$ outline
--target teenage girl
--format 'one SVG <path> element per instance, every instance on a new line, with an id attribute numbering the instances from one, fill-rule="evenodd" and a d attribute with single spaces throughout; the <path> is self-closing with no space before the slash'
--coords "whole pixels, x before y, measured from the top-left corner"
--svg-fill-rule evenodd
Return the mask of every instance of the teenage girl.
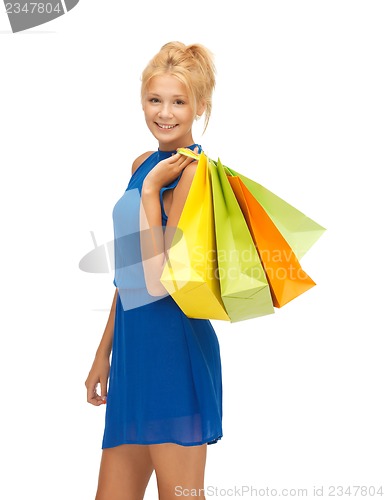
<path id="1" fill-rule="evenodd" d="M 217 336 L 209 320 L 188 318 L 182 311 L 160 282 L 164 262 L 195 173 L 197 162 L 176 152 L 183 146 L 200 153 L 201 147 L 193 141 L 192 131 L 194 120 L 204 115 L 206 128 L 210 117 L 215 77 L 212 55 L 204 46 L 197 44 L 187 46 L 178 41 L 165 44 L 142 72 L 141 101 L 147 126 L 158 142 L 158 151 L 144 153 L 134 161 L 128 187 L 113 209 L 115 265 L 115 292 L 109 317 L 86 382 L 88 402 L 96 406 L 106 403 L 105 427 L 102 446 L 102 455 L 96 500 L 138 500 L 143 498 L 150 476 L 155 471 L 160 500 L 197 497 L 204 499 L 204 475 L 207 445 L 215 443 L 222 437 L 222 385 L 220 351 Z"/>

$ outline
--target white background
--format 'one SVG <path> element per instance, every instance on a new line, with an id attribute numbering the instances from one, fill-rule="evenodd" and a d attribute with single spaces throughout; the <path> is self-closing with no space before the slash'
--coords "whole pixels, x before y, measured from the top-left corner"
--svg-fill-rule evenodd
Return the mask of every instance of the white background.
<path id="1" fill-rule="evenodd" d="M 163 44 L 171 40 L 204 43 L 216 57 L 217 81 L 212 119 L 204 136 L 199 122 L 193 138 L 213 157 L 256 180 L 329 229 L 301 262 L 318 286 L 270 316 L 233 324 L 212 321 L 221 345 L 224 395 L 223 440 L 208 449 L 206 485 L 223 489 L 251 485 L 256 488 L 308 488 L 310 498 L 314 486 L 323 486 L 326 497 L 329 485 L 383 485 L 385 494 L 384 425 L 384 345 L 383 196 L 385 89 L 384 58 L 385 37 L 383 1 L 195 1 L 188 4 L 179 1 L 143 2 L 84 0 L 62 18 L 25 32 L 12 34 L 4 11 L 0 14 L 1 268 L 1 378 L 2 382 L 1 453 L 5 459 L 1 491 L 6 499 L 88 500 L 94 498 L 100 458 L 105 406 L 96 408 L 86 403 L 84 382 L 105 325 L 114 291 L 112 274 L 88 274 L 79 270 L 78 261 L 93 248 L 92 230 L 99 245 L 113 239 L 112 207 L 128 185 L 132 161 L 141 153 L 158 147 L 144 123 L 139 98 L 141 69 Z M 154 474 L 145 499 L 157 498 Z"/>

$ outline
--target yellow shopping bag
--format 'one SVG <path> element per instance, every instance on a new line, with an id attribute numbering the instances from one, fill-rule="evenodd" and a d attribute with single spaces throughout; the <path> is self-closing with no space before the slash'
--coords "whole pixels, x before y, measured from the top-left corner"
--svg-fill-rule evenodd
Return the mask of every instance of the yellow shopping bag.
<path id="1" fill-rule="evenodd" d="M 219 281 L 214 223 L 213 205 L 211 183 L 208 168 L 206 155 L 200 154 L 197 168 L 169 250 L 166 256 L 166 260 L 160 281 L 182 310 L 190 318 L 230 320 L 222 301 Z"/>

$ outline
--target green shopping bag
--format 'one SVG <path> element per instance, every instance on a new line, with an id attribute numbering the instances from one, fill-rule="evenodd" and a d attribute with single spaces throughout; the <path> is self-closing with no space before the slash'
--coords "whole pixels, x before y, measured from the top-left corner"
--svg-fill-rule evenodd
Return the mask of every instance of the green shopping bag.
<path id="1" fill-rule="evenodd" d="M 222 299 L 231 322 L 239 321 L 274 313 L 274 309 L 269 286 L 265 273 L 248 227 L 220 160 L 214 162 L 208 158 L 208 166 L 211 178 L 214 211 L 215 231 L 217 250 L 218 272 Z"/>
<path id="2" fill-rule="evenodd" d="M 254 197 L 261 205 L 272 220 L 295 254 L 299 261 L 326 230 L 326 229 L 285 201 L 264 187 L 260 184 L 228 167 L 223 167 L 229 174 L 238 176 L 244 183 Z"/>

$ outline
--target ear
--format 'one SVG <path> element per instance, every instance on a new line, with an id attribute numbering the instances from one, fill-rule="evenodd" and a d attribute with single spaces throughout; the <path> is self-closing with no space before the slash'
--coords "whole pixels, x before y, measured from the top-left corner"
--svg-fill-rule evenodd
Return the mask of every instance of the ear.
<path id="1" fill-rule="evenodd" d="M 202 100 L 199 104 L 198 102 L 197 110 L 197 114 L 198 116 L 202 116 L 205 111 L 207 107 L 207 103 L 206 102 Z"/>

